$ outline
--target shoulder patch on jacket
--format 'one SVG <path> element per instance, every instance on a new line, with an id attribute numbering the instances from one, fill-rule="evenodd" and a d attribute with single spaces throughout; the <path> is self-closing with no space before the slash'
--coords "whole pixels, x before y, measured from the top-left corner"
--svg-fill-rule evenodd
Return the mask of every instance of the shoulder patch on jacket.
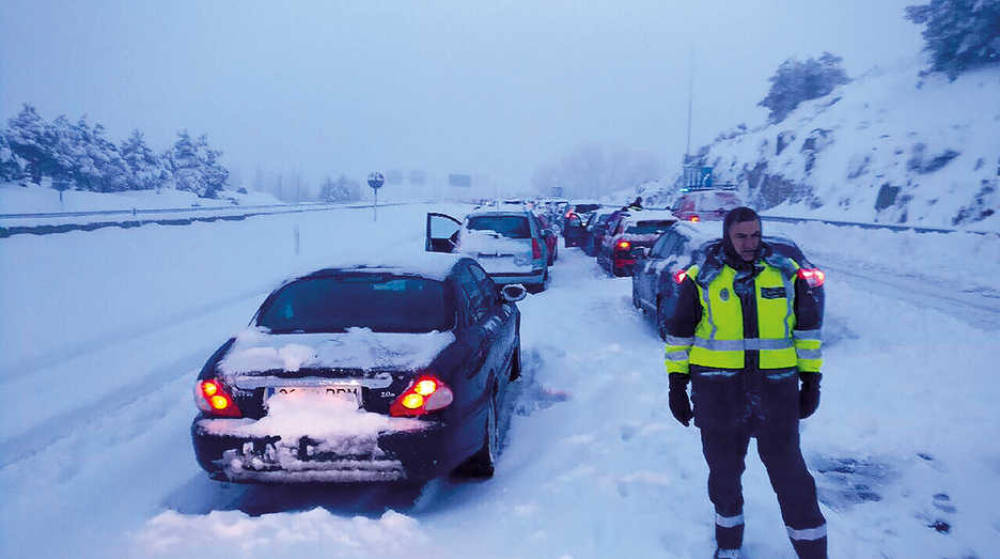
<path id="1" fill-rule="evenodd" d="M 705 288 L 718 276 L 724 266 L 721 254 L 723 244 L 719 241 L 708 247 L 698 260 L 700 272 L 695 282 Z"/>
<path id="2" fill-rule="evenodd" d="M 788 278 L 795 276 L 800 266 L 791 259 L 773 252 L 772 253 L 764 257 L 765 262 L 781 271 L 784 276 Z"/>

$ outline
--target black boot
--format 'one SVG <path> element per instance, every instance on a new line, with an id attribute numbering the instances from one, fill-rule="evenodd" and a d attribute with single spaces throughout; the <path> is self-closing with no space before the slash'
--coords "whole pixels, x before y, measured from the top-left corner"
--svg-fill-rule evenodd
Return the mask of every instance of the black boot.
<path id="1" fill-rule="evenodd" d="M 792 539 L 791 541 L 799 559 L 827 559 L 827 539 L 825 536 L 818 539 L 812 540 L 798 540 Z"/>

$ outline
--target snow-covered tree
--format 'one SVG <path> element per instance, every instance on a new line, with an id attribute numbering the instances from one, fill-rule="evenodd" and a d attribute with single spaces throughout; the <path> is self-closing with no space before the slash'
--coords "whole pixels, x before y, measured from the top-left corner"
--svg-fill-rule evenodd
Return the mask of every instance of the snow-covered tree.
<path id="1" fill-rule="evenodd" d="M 6 134 L 8 144 L 13 153 L 25 161 L 25 170 L 34 184 L 40 184 L 43 175 L 50 174 L 55 168 L 55 163 L 53 159 L 53 150 L 56 139 L 54 132 L 49 124 L 45 122 L 32 104 L 24 104 L 21 111 L 14 117 L 8 120 L 8 128 Z"/>
<path id="2" fill-rule="evenodd" d="M 104 126 L 98 123 L 91 127 L 83 117 L 74 125 L 67 127 L 64 118 L 60 117 L 56 122 L 59 135 L 57 155 L 61 168 L 69 174 L 78 188 L 98 192 L 117 192 L 127 190 L 131 181 L 129 168 L 116 145 L 106 137 Z"/>
<path id="3" fill-rule="evenodd" d="M 328 202 L 338 202 L 359 200 L 360 196 L 361 186 L 359 182 L 350 180 L 345 175 L 341 174 L 335 182 L 328 176 L 321 185 L 319 199 Z"/>
<path id="4" fill-rule="evenodd" d="M 810 58 L 803 62 L 794 59 L 787 59 L 779 67 L 776 73 L 769 79 L 771 86 L 767 96 L 757 104 L 770 110 L 769 119 L 772 123 L 780 122 L 802 102 L 827 95 L 837 86 L 850 81 L 841 66 L 842 58 L 825 51 L 818 59 Z"/>
<path id="5" fill-rule="evenodd" d="M 159 189 L 163 187 L 169 172 L 155 153 L 146 143 L 144 136 L 139 130 L 134 130 L 129 138 L 122 142 L 120 149 L 121 155 L 128 166 L 130 174 L 130 189 L 141 190 Z"/>
<path id="6" fill-rule="evenodd" d="M 167 153 L 167 157 L 174 184 L 176 189 L 189 191 L 206 198 L 216 198 L 218 191 L 222 190 L 228 178 L 228 170 L 219 163 L 220 151 L 209 148 L 206 135 L 200 136 L 197 140 L 193 140 L 187 130 L 181 130 L 173 146 Z"/>
<path id="7" fill-rule="evenodd" d="M 219 191 L 223 190 L 226 183 L 229 177 L 229 171 L 220 163 L 219 159 L 223 153 L 219 150 L 209 149 L 206 135 L 202 135 L 199 139 L 199 145 L 204 155 L 204 171 L 206 190 L 204 197 L 209 198 L 216 198 Z"/>
<path id="8" fill-rule="evenodd" d="M 24 175 L 24 170 L 25 164 L 24 160 L 15 154 L 11 148 L 5 133 L 0 133 L 0 181 L 12 181 L 21 179 Z"/>
<path id="9" fill-rule="evenodd" d="M 927 4 L 908 6 L 905 11 L 907 19 L 917 24 L 925 24 L 922 34 L 925 41 L 925 50 L 931 54 L 930 71 L 943 72 L 952 80 L 967 69 L 986 64 L 1000 63 L 1000 0 L 932 0 Z"/>

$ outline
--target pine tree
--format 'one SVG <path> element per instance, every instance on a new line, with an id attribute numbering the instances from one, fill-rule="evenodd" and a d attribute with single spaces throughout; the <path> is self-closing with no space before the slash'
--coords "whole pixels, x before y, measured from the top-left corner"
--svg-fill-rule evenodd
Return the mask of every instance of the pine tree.
<path id="1" fill-rule="evenodd" d="M 803 62 L 793 59 L 787 59 L 779 67 L 777 71 L 769 80 L 772 84 L 767 96 L 757 104 L 770 110 L 769 119 L 773 124 L 783 121 L 801 102 L 825 96 L 837 86 L 850 81 L 841 66 L 842 58 L 825 51 L 818 60 L 811 58 Z"/>
<path id="2" fill-rule="evenodd" d="M 0 181 L 13 181 L 21 179 L 24 175 L 24 161 L 14 153 L 10 146 L 6 133 L 0 133 Z"/>
<path id="3" fill-rule="evenodd" d="M 33 183 L 40 184 L 43 175 L 48 174 L 54 169 L 53 150 L 56 139 L 50 125 L 44 121 L 31 104 L 24 104 L 20 113 L 8 121 L 7 140 L 10 148 L 16 156 L 20 157 L 26 162 L 25 171 Z"/>
<path id="4" fill-rule="evenodd" d="M 953 81 L 962 71 L 982 65 L 1000 63 L 1000 0 L 931 0 L 929 4 L 908 6 L 905 11 L 906 18 L 917 24 L 926 24 L 922 35 L 925 41 L 925 50 L 931 54 L 930 72 L 943 72 Z"/>
<path id="5" fill-rule="evenodd" d="M 97 192 L 115 192 L 127 190 L 129 183 L 129 170 L 116 145 L 106 138 L 104 126 L 98 123 L 91 127 L 84 116 L 72 126 L 64 116 L 59 116 L 53 124 L 57 140 L 54 151 L 57 169 L 52 175 L 54 180 L 75 184 L 76 188 Z"/>
<path id="6" fill-rule="evenodd" d="M 168 172 L 155 152 L 147 145 L 143 133 L 136 129 L 132 132 L 131 136 L 121 144 L 120 152 L 129 169 L 129 188 L 136 190 L 146 190 L 155 189 L 159 191 L 164 185 L 164 173 Z"/>
<path id="7" fill-rule="evenodd" d="M 226 183 L 229 177 L 229 171 L 218 161 L 223 152 L 209 148 L 206 134 L 202 135 L 199 139 L 198 145 L 203 155 L 202 161 L 205 190 L 203 197 L 210 198 L 217 198 L 219 191 L 223 190 Z"/>
<path id="8" fill-rule="evenodd" d="M 168 151 L 169 166 L 175 184 L 175 188 L 192 192 L 200 197 L 211 198 L 217 197 L 219 191 L 223 190 L 229 175 L 228 171 L 219 161 L 222 152 L 211 149 L 208 145 L 207 137 L 203 135 L 196 140 L 192 140 L 187 130 L 180 131 L 172 149 Z"/>

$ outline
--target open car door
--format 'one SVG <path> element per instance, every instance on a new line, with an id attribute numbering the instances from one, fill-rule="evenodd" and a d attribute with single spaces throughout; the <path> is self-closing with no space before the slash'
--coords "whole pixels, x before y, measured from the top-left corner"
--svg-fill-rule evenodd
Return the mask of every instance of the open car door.
<path id="1" fill-rule="evenodd" d="M 457 233 L 461 227 L 461 221 L 445 214 L 435 213 L 428 213 L 426 216 L 426 227 L 425 250 L 432 252 L 440 252 L 449 253 L 453 251 L 455 246 L 455 238 Z"/>

